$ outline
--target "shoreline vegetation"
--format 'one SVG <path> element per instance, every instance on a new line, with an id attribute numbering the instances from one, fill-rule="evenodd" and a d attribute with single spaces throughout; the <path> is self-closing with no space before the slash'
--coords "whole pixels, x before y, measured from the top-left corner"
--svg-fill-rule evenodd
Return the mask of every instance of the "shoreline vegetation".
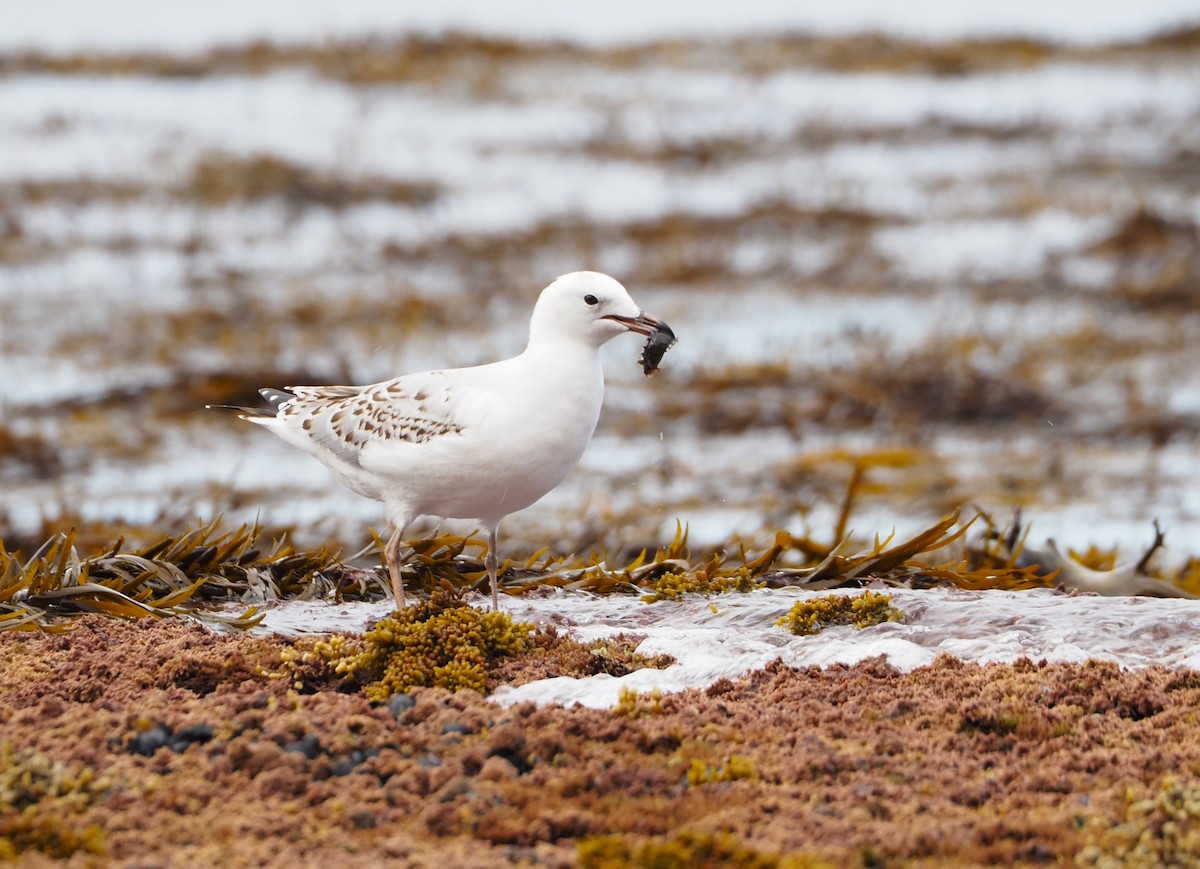
<path id="1" fill-rule="evenodd" d="M 1156 522 L 1154 541 L 1134 562 L 1115 550 L 1060 553 L 1051 540 L 1041 549 L 1026 544 L 1029 530 L 1017 512 L 1006 527 L 983 512 L 965 520 L 959 510 L 904 540 L 876 535 L 871 542 L 851 540 L 851 515 L 864 479 L 861 465 L 849 479 L 836 525 L 820 540 L 779 531 L 769 546 L 750 549 L 743 540 L 693 555 L 686 528 L 679 524 L 671 543 L 633 553 L 592 552 L 587 555 L 557 555 L 542 548 L 521 561 L 504 560 L 498 577 L 504 595 L 519 595 L 544 587 L 592 592 L 639 594 L 649 603 L 689 593 L 720 594 L 763 587 L 854 588 L 873 582 L 920 589 L 941 585 L 973 590 L 1057 587 L 1066 591 L 1189 597 L 1200 595 L 1200 558 L 1193 556 L 1167 571 L 1156 566 L 1155 556 L 1166 540 Z M 148 537 L 144 543 L 126 543 L 126 533 L 82 551 L 74 528 L 51 533 L 29 556 L 0 542 L 0 630 L 26 629 L 60 630 L 64 617 L 93 613 L 129 618 L 183 615 L 244 630 L 261 622 L 256 604 L 285 599 L 380 600 L 390 593 L 380 564 L 381 540 L 349 556 L 330 546 L 301 552 L 290 545 L 287 532 L 267 533 L 261 525 L 225 528 L 219 519 L 168 535 L 128 528 L 127 534 Z M 441 591 L 457 595 L 480 587 L 486 576 L 483 559 L 487 545 L 480 537 L 442 534 L 406 542 L 405 588 L 424 596 Z M 247 606 L 239 615 L 204 607 L 238 602 Z"/>
<path id="2" fill-rule="evenodd" d="M 1154 666 L 1132 672 L 1104 662 L 966 665 L 947 655 L 905 674 L 877 658 L 850 665 L 795 668 L 777 662 L 737 679 L 668 695 L 625 693 L 612 709 L 494 704 L 470 686 L 469 661 L 459 659 L 460 690 L 417 686 L 383 698 L 354 673 L 336 672 L 318 641 L 212 630 L 180 618 L 125 620 L 90 614 L 74 619 L 69 633 L 0 631 L 0 858 L 29 866 L 174 865 L 277 866 L 324 863 L 367 867 L 388 859 L 410 865 L 641 867 L 727 866 L 748 867 L 1057 865 L 1117 866 L 1185 865 L 1197 859 L 1200 747 L 1194 711 L 1200 698 L 1196 672 Z M 636 655 L 637 637 L 619 637 L 589 646 L 544 631 L 511 646 L 491 674 L 508 682 L 668 665 Z"/>
<path id="3" fill-rule="evenodd" d="M 450 81 L 459 86 L 487 87 L 482 74 L 491 66 L 527 63 L 583 63 L 620 70 L 645 65 L 663 65 L 683 68 L 725 65 L 758 75 L 799 68 L 844 73 L 915 73 L 954 76 L 1027 68 L 1056 62 L 1107 63 L 1192 54 L 1200 49 L 1200 26 L 1183 24 L 1141 38 L 1080 45 L 1033 37 L 980 37 L 929 41 L 877 34 L 835 36 L 794 33 L 784 35 L 692 40 L 665 39 L 612 47 L 590 47 L 563 41 L 527 41 L 457 32 L 442 34 L 323 41 L 319 44 L 263 41 L 217 47 L 188 54 L 147 51 L 50 51 L 30 49 L 0 53 L 0 75 L 121 76 L 196 78 L 217 75 L 264 75 L 283 70 L 301 69 L 357 86 L 421 82 Z"/>
<path id="4" fill-rule="evenodd" d="M 515 517 L 500 586 L 512 597 L 550 587 L 665 609 L 769 587 L 815 590 L 770 629 L 804 635 L 904 619 L 900 588 L 1057 589 L 1065 593 L 1200 595 L 1196 486 L 1200 156 L 1194 88 L 1200 28 L 1191 24 L 1125 42 L 992 36 L 927 42 L 881 33 L 658 40 L 607 48 L 462 35 L 231 44 L 200 51 L 0 52 L 7 171 L 0 180 L 0 360 L 8 377 L 0 411 L 0 862 L 30 867 L 391 865 L 610 869 L 1197 865 L 1200 861 L 1200 673 L 1156 664 L 1133 670 L 1102 661 L 969 663 L 947 655 L 905 672 L 880 657 L 823 667 L 772 664 L 677 693 L 625 691 L 610 709 L 500 702 L 491 692 L 561 676 L 605 679 L 673 666 L 670 656 L 643 654 L 636 630 L 596 642 L 466 605 L 485 579 L 482 539 L 437 531 L 407 542 L 405 582 L 418 604 L 353 632 L 291 638 L 256 630 L 270 601 L 387 601 L 379 544 L 320 478 L 198 408 L 253 401 L 261 385 L 374 381 L 392 371 L 483 362 L 524 329 L 528 290 L 579 266 L 631 277 L 683 331 L 665 377 L 645 383 L 631 353 L 608 373 L 619 383 L 594 443 L 600 461 L 580 467 L 542 518 Z"/>
<path id="5" fill-rule="evenodd" d="M 466 605 L 461 595 L 483 581 L 482 540 L 450 534 L 413 542 L 406 577 L 419 602 L 358 634 L 294 637 L 247 632 L 261 619 L 253 602 L 292 598 L 383 599 L 388 593 L 377 544 L 347 558 L 335 549 L 300 552 L 258 526 L 226 529 L 217 521 L 145 542 L 133 536 L 81 550 L 74 531 L 57 532 L 28 557 L 0 546 L 0 859 L 40 866 L 167 861 L 193 865 L 280 866 L 319 859 L 366 867 L 386 858 L 414 866 L 443 865 L 446 853 L 472 866 L 682 867 L 710 865 L 791 869 L 888 864 L 1150 866 L 1199 858 L 1200 793 L 1189 778 L 1200 766 L 1195 709 L 1200 687 L 1194 671 L 1154 666 L 1134 672 L 1105 662 L 965 664 L 947 655 L 905 674 L 878 657 L 853 665 L 790 667 L 778 661 L 739 678 L 672 694 L 625 692 L 611 709 L 493 705 L 485 696 L 497 687 L 559 676 L 583 677 L 670 666 L 672 658 L 640 656 L 634 633 L 591 642 Z M 766 586 L 843 587 L 872 583 L 874 590 L 798 602 L 776 625 L 799 634 L 905 619 L 881 586 L 1012 588 L 1054 586 L 1064 572 L 1021 562 L 1027 528 L 953 514 L 908 539 L 852 543 L 847 532 L 861 475 L 854 475 L 828 544 L 780 533 L 770 547 L 692 554 L 682 526 L 671 543 L 633 557 L 554 557 L 543 551 L 501 573 L 507 595 L 545 586 L 641 597 L 662 606 L 687 595 L 735 594 Z M 1118 553 L 1090 551 L 1071 558 L 1082 569 L 1113 572 Z M 1148 577 L 1161 536 L 1133 567 Z M 1170 578 L 1195 585 L 1191 560 Z"/>

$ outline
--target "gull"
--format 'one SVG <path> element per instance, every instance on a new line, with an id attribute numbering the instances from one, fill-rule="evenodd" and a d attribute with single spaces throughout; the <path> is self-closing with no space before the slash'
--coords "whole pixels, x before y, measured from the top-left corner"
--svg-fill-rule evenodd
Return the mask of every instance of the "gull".
<path id="1" fill-rule="evenodd" d="M 392 533 L 383 551 L 397 607 L 406 606 L 399 561 L 402 533 L 418 516 L 477 520 L 488 532 L 486 563 L 494 609 L 499 610 L 496 551 L 499 524 L 508 515 L 532 505 L 558 485 L 575 466 L 593 435 L 602 405 L 604 381 L 598 350 L 608 341 L 629 331 L 649 336 L 659 352 L 649 350 L 642 358 L 648 373 L 675 336 L 662 320 L 641 310 L 618 281 L 598 272 L 580 271 L 561 276 L 542 291 L 533 310 L 526 349 L 514 358 L 474 367 L 416 373 L 365 386 L 295 386 L 260 389 L 270 408 L 238 408 L 241 418 L 264 427 L 323 462 L 340 482 L 362 496 L 383 502 Z"/>

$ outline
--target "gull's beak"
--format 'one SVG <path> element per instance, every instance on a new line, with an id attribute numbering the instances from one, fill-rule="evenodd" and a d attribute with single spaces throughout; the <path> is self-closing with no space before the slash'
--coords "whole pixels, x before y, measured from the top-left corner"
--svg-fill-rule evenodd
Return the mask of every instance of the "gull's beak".
<path id="1" fill-rule="evenodd" d="M 630 331 L 649 336 L 656 333 L 664 333 L 674 339 L 674 333 L 664 321 L 643 311 L 636 317 L 628 317 L 617 315 L 607 315 L 604 319 L 610 319 L 623 325 Z"/>

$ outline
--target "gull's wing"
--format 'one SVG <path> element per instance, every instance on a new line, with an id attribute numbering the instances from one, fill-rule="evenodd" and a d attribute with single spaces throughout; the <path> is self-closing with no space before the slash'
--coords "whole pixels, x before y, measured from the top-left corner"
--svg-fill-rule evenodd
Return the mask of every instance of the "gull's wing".
<path id="1" fill-rule="evenodd" d="M 314 446 L 352 466 L 361 467 L 364 448 L 393 444 L 419 444 L 460 434 L 464 429 L 458 392 L 464 391 L 463 384 L 452 384 L 439 372 L 426 372 L 366 386 L 291 386 L 285 390 L 262 390 L 262 394 L 275 409 L 275 416 L 245 418 L 287 432 L 287 439 L 307 447 Z"/>

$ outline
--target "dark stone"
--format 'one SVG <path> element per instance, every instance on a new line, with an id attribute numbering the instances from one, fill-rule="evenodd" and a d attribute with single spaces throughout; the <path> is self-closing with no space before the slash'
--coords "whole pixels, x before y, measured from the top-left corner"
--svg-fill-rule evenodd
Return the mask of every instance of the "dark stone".
<path id="1" fill-rule="evenodd" d="M 171 736 L 168 744 L 172 751 L 181 752 L 192 744 L 203 744 L 209 742 L 214 736 L 214 730 L 211 725 L 204 723 L 192 725 L 177 732 Z"/>
<path id="2" fill-rule="evenodd" d="M 451 722 L 442 727 L 442 735 L 449 735 L 454 734 L 461 735 L 466 735 L 471 733 L 471 730 L 465 725 L 459 722 Z"/>
<path id="3" fill-rule="evenodd" d="M 321 754 L 322 748 L 318 738 L 313 734 L 308 734 L 298 740 L 291 742 L 284 746 L 283 751 L 301 753 L 309 760 L 313 760 Z"/>
<path id="4" fill-rule="evenodd" d="M 518 752 L 510 749 L 504 749 L 499 751 L 493 752 L 492 756 L 499 757 L 509 762 L 515 769 L 519 775 L 523 775 L 529 772 L 532 767 L 530 760 Z"/>
<path id="5" fill-rule="evenodd" d="M 170 728 L 164 724 L 159 724 L 138 734 L 131 739 L 128 748 L 129 752 L 149 757 L 158 749 L 168 744 L 172 732 Z"/>
<path id="6" fill-rule="evenodd" d="M 400 693 L 392 696 L 388 702 L 388 709 L 397 720 L 407 711 L 415 706 L 415 699 L 408 694 Z"/>

